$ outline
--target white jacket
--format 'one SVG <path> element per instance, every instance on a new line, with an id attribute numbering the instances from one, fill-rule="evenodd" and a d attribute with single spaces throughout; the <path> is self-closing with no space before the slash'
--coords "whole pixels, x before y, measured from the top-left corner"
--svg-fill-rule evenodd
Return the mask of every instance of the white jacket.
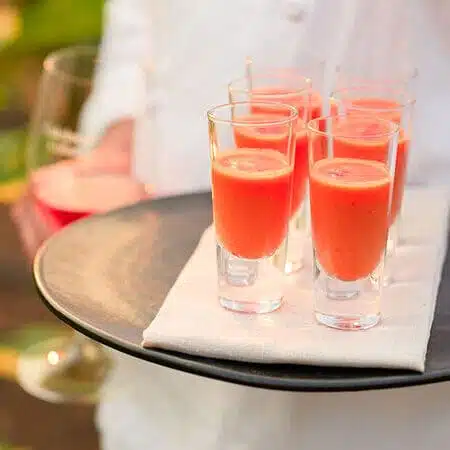
<path id="1" fill-rule="evenodd" d="M 86 126 L 101 131 L 112 121 L 125 115 L 137 115 L 137 130 L 134 163 L 136 174 L 162 195 L 207 189 L 209 185 L 207 134 L 205 110 L 212 105 L 227 102 L 226 86 L 230 80 L 243 75 L 245 57 L 251 55 L 259 67 L 302 65 L 302 52 L 309 49 L 328 62 L 325 91 L 333 86 L 334 67 L 340 64 L 350 70 L 359 65 L 393 78 L 417 65 L 421 73 L 417 93 L 418 103 L 414 132 L 415 146 L 410 165 L 410 176 L 413 181 L 449 182 L 450 152 L 450 128 L 444 123 L 450 102 L 450 26 L 450 3 L 444 0 L 314 0 L 235 0 L 110 0 L 106 6 L 106 26 L 96 86 L 86 114 Z M 105 388 L 98 411 L 98 425 L 105 450 L 181 449 L 196 450 L 336 449 L 395 450 L 400 449 L 447 448 L 450 438 L 448 397 L 450 384 L 410 389 L 366 393 L 298 394 L 264 391 L 208 380 L 116 355 L 117 366 Z M 372 55 L 363 44 L 372 33 L 377 43 Z M 151 68 L 150 77 L 143 75 L 142 67 Z M 405 18 L 408 12 L 415 18 L 411 25 Z"/>

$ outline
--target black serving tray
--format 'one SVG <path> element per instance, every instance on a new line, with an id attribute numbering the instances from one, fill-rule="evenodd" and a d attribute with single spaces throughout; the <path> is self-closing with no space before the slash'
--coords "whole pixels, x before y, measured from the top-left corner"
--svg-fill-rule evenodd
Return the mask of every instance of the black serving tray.
<path id="1" fill-rule="evenodd" d="M 211 209 L 210 192 L 146 202 L 103 215 L 95 216 L 75 223 L 48 240 L 36 257 L 34 267 L 35 282 L 45 304 L 61 319 L 83 334 L 112 348 L 146 361 L 203 376 L 250 386 L 293 391 L 350 391 L 402 387 L 450 380 L 450 266 L 447 253 L 438 298 L 436 313 L 429 344 L 426 371 L 422 374 L 404 371 L 316 367 L 297 365 L 257 364 L 218 360 L 141 347 L 142 331 L 156 314 L 179 273 L 195 248 L 204 230 L 211 222 Z"/>

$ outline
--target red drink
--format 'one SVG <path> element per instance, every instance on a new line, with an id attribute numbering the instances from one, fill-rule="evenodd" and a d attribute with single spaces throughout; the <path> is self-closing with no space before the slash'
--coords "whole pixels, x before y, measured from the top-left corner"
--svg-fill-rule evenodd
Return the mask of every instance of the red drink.
<path id="1" fill-rule="evenodd" d="M 285 153 L 288 147 L 288 137 L 285 127 L 281 127 L 277 131 L 273 126 L 268 129 L 260 125 L 253 127 L 235 127 L 235 138 L 236 146 L 240 148 L 271 149 Z M 308 171 L 308 140 L 304 122 L 300 120 L 297 123 L 296 144 L 292 190 L 291 216 L 295 213 L 302 204 L 305 194 Z M 266 121 L 268 122 L 279 119 L 272 110 L 272 115 L 266 114 L 254 114 L 247 117 L 240 118 L 241 121 L 256 122 L 260 123 Z"/>
<path id="2" fill-rule="evenodd" d="M 386 243 L 388 228 L 388 213 L 391 178 L 385 165 L 378 162 L 358 159 L 335 158 L 320 160 L 312 166 L 310 176 L 310 188 L 312 231 L 317 260 L 329 275 L 344 281 L 353 281 L 367 276 L 379 265 Z"/>
<path id="3" fill-rule="evenodd" d="M 81 172 L 76 162 L 66 161 L 41 168 L 33 174 L 32 187 L 36 203 L 43 213 L 61 228 L 75 221 L 88 216 L 94 213 L 105 212 L 125 205 L 134 203 L 145 198 L 146 194 L 142 186 L 127 176 L 116 174 L 102 174 Z"/>
<path id="4" fill-rule="evenodd" d="M 312 94 L 301 90 L 296 91 L 292 88 L 274 87 L 265 87 L 263 88 L 253 89 L 251 92 L 251 100 L 254 102 L 272 102 L 289 105 L 295 107 L 298 111 L 299 117 L 303 119 L 307 119 L 310 117 L 310 113 Z M 271 109 L 269 110 L 265 105 L 264 107 L 253 105 L 250 111 L 255 114 L 262 114 L 273 113 L 277 112 Z"/>
<path id="5" fill-rule="evenodd" d="M 279 247 L 286 237 L 290 210 L 290 195 L 292 176 L 292 170 L 286 157 L 277 151 L 268 149 L 260 150 L 252 148 L 229 151 L 217 155 L 212 164 L 212 179 L 214 222 L 218 240 L 229 252 L 238 257 L 249 259 L 256 259 L 272 255 Z"/>
<path id="6" fill-rule="evenodd" d="M 343 99 L 344 105 L 348 102 L 348 107 L 352 110 L 366 112 L 372 112 L 383 119 L 391 121 L 400 125 L 402 116 L 402 106 L 397 101 L 378 97 L 359 97 L 361 98 Z M 391 223 L 395 222 L 401 208 L 406 180 L 406 172 L 410 141 L 409 137 L 405 131 L 401 128 L 398 144 L 393 196 L 391 210 Z"/>
<path id="7" fill-rule="evenodd" d="M 297 128 L 292 201 L 291 214 L 294 215 L 299 209 L 303 202 L 306 190 L 306 183 L 308 172 L 308 139 L 304 122 L 322 116 L 322 99 L 319 93 L 298 88 L 297 92 L 294 87 L 263 87 L 251 90 L 251 102 L 271 102 L 290 105 L 298 110 L 299 118 Z M 285 148 L 286 140 L 280 136 L 276 139 L 272 131 L 272 136 L 265 132 L 263 128 L 242 128 L 237 129 L 235 135 L 236 145 L 240 147 L 253 148 L 280 148 Z M 282 115 L 287 112 L 276 105 L 268 107 L 267 105 L 255 104 L 250 108 L 255 121 L 274 120 L 277 114 Z M 331 114 L 335 114 L 337 110 L 337 105 L 331 103 Z M 277 142 L 276 146 L 273 145 L 275 139 Z"/>
<path id="8" fill-rule="evenodd" d="M 376 97 L 363 97 L 359 98 L 355 98 L 348 101 L 350 107 L 358 110 L 359 111 L 369 111 L 380 112 L 380 114 L 383 119 L 392 121 L 396 123 L 400 124 L 401 120 L 401 105 L 397 102 L 393 100 Z"/>
<path id="9" fill-rule="evenodd" d="M 251 97 L 252 101 L 258 101 L 262 102 L 267 101 L 291 105 L 296 108 L 297 108 L 300 118 L 305 120 L 314 119 L 322 116 L 322 97 L 317 91 L 303 92 L 301 91 L 295 92 L 292 87 L 287 88 L 279 87 L 265 87 L 263 88 L 253 89 L 251 92 Z M 268 113 L 267 109 L 256 106 L 252 106 L 252 113 Z M 335 114 L 337 111 L 337 106 L 333 102 L 331 105 L 331 114 Z"/>
<path id="10" fill-rule="evenodd" d="M 333 157 L 362 159 L 378 161 L 386 164 L 388 160 L 390 139 L 384 126 L 368 121 L 366 116 L 362 121 L 355 112 L 354 117 L 350 114 L 342 123 L 336 122 L 333 126 L 333 133 L 352 137 L 335 136 L 333 139 Z M 409 140 L 404 137 L 404 133 L 401 132 L 397 149 L 397 154 L 390 219 L 391 225 L 395 220 L 401 207 L 406 177 L 406 166 Z M 315 136 L 312 148 L 312 157 L 317 161 L 324 158 L 327 154 L 327 136 Z M 374 135 L 383 135 L 383 131 L 386 136 L 373 138 Z"/>
<path id="11" fill-rule="evenodd" d="M 324 115 L 322 111 L 322 99 L 321 95 L 317 92 L 312 92 L 310 96 L 310 114 L 309 118 L 312 120 L 320 117 Z M 338 112 L 338 107 L 336 103 L 330 101 L 328 115 L 336 115 Z"/>

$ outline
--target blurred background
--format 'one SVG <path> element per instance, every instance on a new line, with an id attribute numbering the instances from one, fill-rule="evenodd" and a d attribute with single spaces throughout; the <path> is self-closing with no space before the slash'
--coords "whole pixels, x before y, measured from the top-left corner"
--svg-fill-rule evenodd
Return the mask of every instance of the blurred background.
<path id="1" fill-rule="evenodd" d="M 26 177 L 25 162 L 25 143 L 29 116 L 36 97 L 37 87 L 43 59 L 50 51 L 76 44 L 97 44 L 101 35 L 103 0 L 0 0 L 0 237 L 0 432 L 0 450 L 9 449 L 64 450 L 79 449 L 91 450 L 98 448 L 92 405 L 51 404 L 30 396 L 18 386 L 16 370 L 17 355 L 32 343 L 67 332 L 40 302 L 34 288 L 29 267 L 21 252 L 20 245 L 9 217 L 9 205 L 19 196 Z"/>

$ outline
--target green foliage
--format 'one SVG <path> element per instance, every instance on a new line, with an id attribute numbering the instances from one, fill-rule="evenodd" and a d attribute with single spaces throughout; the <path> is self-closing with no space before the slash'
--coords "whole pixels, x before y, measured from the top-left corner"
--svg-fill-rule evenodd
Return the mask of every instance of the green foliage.
<path id="1" fill-rule="evenodd" d="M 13 33 L 10 40 L 0 41 L 0 110 L 19 110 L 29 113 L 33 105 L 32 93 L 36 91 L 42 63 L 45 56 L 53 50 L 73 45 L 88 43 L 97 43 L 101 38 L 104 0 L 14 0 L 9 12 L 17 15 L 17 33 Z M 0 133 L 0 184 L 25 176 L 25 163 L 24 158 L 26 130 L 22 128 Z"/>
<path id="2" fill-rule="evenodd" d="M 26 138 L 26 128 L 19 128 L 0 132 L 0 158 L 1 162 L 0 171 L 0 182 L 22 177 L 25 175 L 25 151 L 24 153 Z"/>
<path id="3" fill-rule="evenodd" d="M 0 442 L 0 450 L 13 450 L 13 447 L 10 445 L 6 443 L 2 442 Z"/>
<path id="4" fill-rule="evenodd" d="M 52 51 L 73 45 L 84 44 L 96 44 L 100 41 L 102 33 L 103 9 L 104 0 L 16 0 L 18 19 L 18 30 L 10 40 L 0 41 L 0 110 L 7 109 L 13 105 L 28 109 L 29 105 L 24 105 L 24 98 L 27 98 L 31 82 L 39 77 L 43 59 Z M 31 90 L 37 89 L 35 85 Z"/>
<path id="5" fill-rule="evenodd" d="M 17 352 L 30 351 L 39 353 L 43 350 L 48 350 L 45 345 L 49 345 L 48 340 L 54 338 L 70 334 L 71 330 L 58 325 L 48 324 L 32 324 L 19 329 L 7 332 L 3 332 L 0 336 L 0 347 L 11 349 Z M 36 344 L 38 343 L 42 343 L 42 347 Z"/>
<path id="6" fill-rule="evenodd" d="M 31 450 L 28 448 L 26 449 L 22 447 L 16 447 L 10 444 L 3 442 L 0 441 L 0 450 Z"/>
<path id="7" fill-rule="evenodd" d="M 30 53 L 39 52 L 45 49 L 52 49 L 87 42 L 98 42 L 101 36 L 103 0 L 37 0 L 32 2 L 28 2 L 22 7 L 21 18 L 21 32 L 17 39 L 3 51 L 10 55 L 21 53 Z"/>

